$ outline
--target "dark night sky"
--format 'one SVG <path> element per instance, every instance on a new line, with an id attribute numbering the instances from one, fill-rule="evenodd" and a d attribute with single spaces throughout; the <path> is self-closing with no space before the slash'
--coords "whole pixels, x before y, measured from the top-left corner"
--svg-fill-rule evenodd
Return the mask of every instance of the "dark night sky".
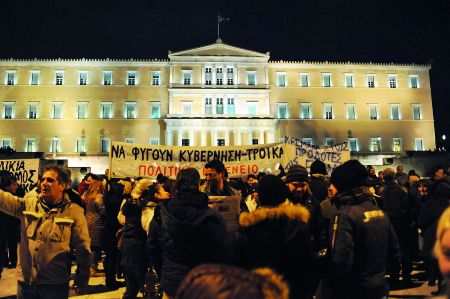
<path id="1" fill-rule="evenodd" d="M 450 1 L 446 0 L 379 0 L 375 1 L 353 0 L 280 0 L 276 1 L 260 0 L 194 0 L 188 1 L 172 0 L 38 0 L 0 0 L 0 23 L 1 27 L 0 58 L 107 58 L 167 58 L 168 50 L 177 51 L 213 43 L 217 37 L 216 27 L 217 13 L 230 18 L 230 21 L 221 23 L 221 38 L 225 43 L 262 52 L 270 51 L 272 60 L 291 60 L 420 63 L 432 62 L 431 78 L 433 102 L 437 136 L 441 136 L 443 132 L 450 136 L 450 103 L 450 13 Z"/>

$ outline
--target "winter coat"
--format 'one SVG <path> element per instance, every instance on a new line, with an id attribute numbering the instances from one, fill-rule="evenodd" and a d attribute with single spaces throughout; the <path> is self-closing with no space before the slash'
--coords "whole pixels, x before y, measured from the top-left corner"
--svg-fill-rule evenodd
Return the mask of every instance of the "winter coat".
<path id="1" fill-rule="evenodd" d="M 242 213 L 239 218 L 240 226 L 237 238 L 233 247 L 235 262 L 238 266 L 249 269 L 261 267 L 267 267 L 272 268 L 288 282 L 291 294 L 290 298 L 311 298 L 314 293 L 318 276 L 313 247 L 308 228 L 309 211 L 305 207 L 298 205 L 287 205 L 283 204 L 275 207 L 260 207 L 252 213 Z"/>
<path id="2" fill-rule="evenodd" d="M 128 198 L 126 202 L 122 207 L 122 212 L 125 217 L 125 223 L 122 229 L 122 240 L 123 244 L 121 260 L 121 266 L 136 266 L 147 265 L 148 261 L 146 251 L 146 242 L 147 236 L 146 232 L 142 227 L 141 220 L 142 208 L 139 202 L 132 198 Z"/>
<path id="3" fill-rule="evenodd" d="M 325 276 L 326 282 L 332 293 L 332 298 L 350 299 L 355 298 L 380 298 L 388 295 L 388 287 L 384 278 L 387 262 L 395 264 L 395 268 L 399 269 L 400 258 L 398 241 L 388 218 L 382 210 L 378 209 L 374 203 L 371 193 L 365 188 L 358 187 L 343 193 L 339 193 L 332 199 L 338 210 L 334 218 L 332 225 L 331 237 L 327 254 L 327 272 Z"/>
<path id="4" fill-rule="evenodd" d="M 439 219 L 442 214 L 449 205 L 450 197 L 450 177 L 445 177 L 435 182 L 434 187 L 434 191 L 431 200 L 425 203 L 425 204 L 421 210 L 418 219 L 418 227 L 422 230 L 424 238 L 423 251 L 427 254 L 431 254 L 436 238 L 436 234 L 437 226 Z"/>
<path id="5" fill-rule="evenodd" d="M 48 207 L 34 190 L 28 193 L 23 199 L 0 190 L 0 211 L 4 212 L 21 220 L 21 239 L 19 245 L 19 264 L 17 268 L 18 281 L 27 283 L 51 285 L 68 283 L 70 278 L 71 250 L 75 248 L 78 268 L 76 282 L 78 286 L 87 285 L 89 278 L 90 252 L 90 241 L 85 217 L 82 208 L 75 204 L 71 203 L 66 194 L 58 205 L 52 208 Z"/>
<path id="6" fill-rule="evenodd" d="M 105 206 L 103 196 L 103 194 L 96 194 L 94 198 L 90 198 L 86 193 L 82 196 L 84 203 L 85 201 L 86 212 L 85 214 L 88 226 L 89 233 L 91 240 L 91 247 L 101 247 L 103 243 L 103 235 L 105 224 L 104 225 Z"/>
<path id="7" fill-rule="evenodd" d="M 381 209 L 388 215 L 391 222 L 396 232 L 398 237 L 402 237 L 407 235 L 410 232 L 413 220 L 413 207 L 408 195 L 404 188 L 394 182 L 388 182 L 380 188 L 381 204 Z"/>
<path id="8" fill-rule="evenodd" d="M 190 191 L 175 196 L 172 200 L 161 202 L 155 210 L 154 216 L 150 224 L 150 229 L 147 244 L 151 261 L 160 276 L 162 289 L 170 296 L 174 296 L 179 285 L 183 279 L 191 269 L 200 264 L 210 262 L 223 262 L 226 258 L 227 251 L 226 238 L 226 228 L 224 220 L 219 214 L 208 207 L 208 199 L 207 195 L 198 191 Z"/>
<path id="9" fill-rule="evenodd" d="M 117 231 L 122 227 L 117 218 L 124 196 L 123 193 L 124 186 L 116 181 L 108 181 L 104 196 L 105 213 L 104 222 L 104 244 L 105 248 L 115 248 L 117 244 L 116 235 Z"/>

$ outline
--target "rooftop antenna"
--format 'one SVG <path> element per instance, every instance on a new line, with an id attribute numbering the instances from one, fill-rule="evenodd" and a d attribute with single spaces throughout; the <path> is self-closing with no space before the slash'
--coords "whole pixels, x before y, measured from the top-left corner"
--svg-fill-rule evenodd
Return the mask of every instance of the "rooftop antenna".
<path id="1" fill-rule="evenodd" d="M 225 21 L 229 21 L 229 18 L 228 18 L 221 16 L 218 12 L 217 21 L 217 41 L 215 42 L 220 43 L 222 43 L 222 40 L 220 38 L 220 22 Z"/>

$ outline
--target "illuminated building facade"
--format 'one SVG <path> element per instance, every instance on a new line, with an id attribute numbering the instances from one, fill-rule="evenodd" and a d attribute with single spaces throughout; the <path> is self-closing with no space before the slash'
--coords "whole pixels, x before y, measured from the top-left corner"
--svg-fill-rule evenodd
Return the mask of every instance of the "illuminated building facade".
<path id="1" fill-rule="evenodd" d="M 1 109 L 0 146 L 10 146 L 19 151 L 43 151 L 49 156 L 67 157 L 70 165 L 94 164 L 105 165 L 111 141 L 166 145 L 205 146 L 240 145 L 279 142 L 285 134 L 316 145 L 329 145 L 336 142 L 349 141 L 353 153 L 384 155 L 402 154 L 406 150 L 427 150 L 436 148 L 429 73 L 430 65 L 409 65 L 343 62 L 271 61 L 269 53 L 261 53 L 225 44 L 218 39 L 217 43 L 179 52 L 169 52 L 168 59 L 142 60 L 87 59 L 69 60 L 58 59 L 38 60 L 0 60 L 0 101 Z"/>

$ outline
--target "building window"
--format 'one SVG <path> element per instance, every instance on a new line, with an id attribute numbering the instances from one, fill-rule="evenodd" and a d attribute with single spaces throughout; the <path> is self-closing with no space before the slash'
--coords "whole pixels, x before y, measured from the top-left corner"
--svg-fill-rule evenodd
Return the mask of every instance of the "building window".
<path id="1" fill-rule="evenodd" d="M 15 85 L 16 83 L 16 71 L 6 71 L 6 85 Z"/>
<path id="2" fill-rule="evenodd" d="M 182 105 L 182 113 L 185 115 L 191 115 L 192 113 L 192 102 L 183 102 Z"/>
<path id="3" fill-rule="evenodd" d="M 86 71 L 80 71 L 79 74 L 79 85 L 87 85 L 88 79 L 88 72 Z"/>
<path id="4" fill-rule="evenodd" d="M 87 110 L 88 102 L 78 102 L 77 105 L 77 118 L 80 119 L 86 119 L 87 117 Z"/>
<path id="5" fill-rule="evenodd" d="M 12 142 L 11 138 L 4 138 L 0 141 L 2 142 L 1 145 L 3 147 L 12 147 Z"/>
<path id="6" fill-rule="evenodd" d="M 30 74 L 30 85 L 39 85 L 40 81 L 40 71 L 31 71 Z"/>
<path id="7" fill-rule="evenodd" d="M 160 145 L 160 138 L 150 138 L 149 143 L 151 145 Z"/>
<path id="8" fill-rule="evenodd" d="M 36 138 L 27 138 L 26 142 L 26 146 L 25 151 L 28 152 L 36 152 L 37 150 L 37 143 Z"/>
<path id="9" fill-rule="evenodd" d="M 350 151 L 354 152 L 358 152 L 359 151 L 359 147 L 358 140 L 357 138 L 349 138 Z"/>
<path id="10" fill-rule="evenodd" d="M 210 115 L 211 115 L 213 111 L 212 108 L 212 98 L 205 98 L 205 114 Z"/>
<path id="11" fill-rule="evenodd" d="M 224 114 L 223 99 L 224 98 L 217 98 L 216 101 L 216 114 Z"/>
<path id="12" fill-rule="evenodd" d="M 192 71 L 188 71 L 184 70 L 183 72 L 182 70 L 183 80 L 183 85 L 191 85 L 192 75 Z"/>
<path id="13" fill-rule="evenodd" d="M 110 147 L 110 139 L 108 138 L 101 138 L 101 142 L 100 143 L 101 147 L 100 149 L 101 153 L 109 153 Z"/>
<path id="14" fill-rule="evenodd" d="M 56 71 L 55 74 L 55 85 L 63 85 L 64 83 L 64 72 L 62 71 Z"/>
<path id="15" fill-rule="evenodd" d="M 212 83 L 212 69 L 210 67 L 206 67 L 205 70 L 205 85 L 211 85 Z"/>
<path id="16" fill-rule="evenodd" d="M 125 103 L 125 113 L 124 117 L 128 119 L 135 119 L 136 117 L 136 103 L 134 102 L 132 103 Z"/>
<path id="17" fill-rule="evenodd" d="M 248 71 L 247 74 L 247 85 L 253 85 L 253 86 L 257 84 L 256 79 L 256 71 Z"/>
<path id="18" fill-rule="evenodd" d="M 333 104 L 329 103 L 325 103 L 323 104 L 324 110 L 324 119 L 331 119 L 335 118 L 333 116 Z"/>
<path id="19" fill-rule="evenodd" d="M 103 71 L 103 85 L 112 85 L 112 80 L 113 72 L 111 71 Z"/>
<path id="20" fill-rule="evenodd" d="M 190 140 L 187 138 L 182 138 L 182 144 L 180 145 L 185 146 L 189 146 L 190 144 Z"/>
<path id="21" fill-rule="evenodd" d="M 282 87 L 288 86 L 287 85 L 286 76 L 286 74 L 281 72 L 277 72 L 277 86 Z"/>
<path id="22" fill-rule="evenodd" d="M 418 151 L 424 151 L 423 140 L 422 138 L 415 138 L 415 150 Z"/>
<path id="23" fill-rule="evenodd" d="M 355 120 L 357 119 L 356 110 L 356 104 L 346 104 L 347 118 L 349 120 Z"/>
<path id="24" fill-rule="evenodd" d="M 111 119 L 112 117 L 112 103 L 101 103 L 101 113 L 100 117 L 103 119 Z"/>
<path id="25" fill-rule="evenodd" d="M 353 74 L 346 73 L 345 76 L 345 87 L 352 88 L 350 87 L 354 87 L 353 76 Z"/>
<path id="26" fill-rule="evenodd" d="M 378 105 L 376 104 L 369 104 L 369 116 L 371 120 L 375 120 L 379 119 Z"/>
<path id="27" fill-rule="evenodd" d="M 381 137 L 375 137 L 370 139 L 370 148 L 372 152 L 380 152 L 381 150 Z"/>
<path id="28" fill-rule="evenodd" d="M 313 145 L 313 143 L 312 138 L 306 137 L 307 138 L 302 138 L 302 142 L 309 145 Z"/>
<path id="29" fill-rule="evenodd" d="M 402 142 L 401 138 L 393 138 L 392 149 L 395 152 L 401 152 L 402 150 Z"/>
<path id="30" fill-rule="evenodd" d="M 227 114 L 230 115 L 234 115 L 235 113 L 235 102 L 234 98 L 228 98 L 227 101 Z"/>
<path id="31" fill-rule="evenodd" d="M 309 77 L 309 73 L 300 73 L 300 86 L 303 87 L 309 87 L 310 85 Z"/>
<path id="32" fill-rule="evenodd" d="M 227 85 L 234 85 L 234 68 L 230 67 L 228 67 L 227 70 Z"/>
<path id="33" fill-rule="evenodd" d="M 136 71 L 127 71 L 127 84 L 131 86 L 135 85 L 137 84 L 136 77 Z"/>
<path id="34" fill-rule="evenodd" d="M 14 110 L 15 103 L 13 102 L 4 102 L 3 105 L 3 118 L 6 119 L 13 119 L 15 115 L 14 116 L 15 112 Z"/>
<path id="35" fill-rule="evenodd" d="M 412 105 L 412 112 L 413 120 L 420 120 L 422 119 L 421 106 L 419 105 Z"/>
<path id="36" fill-rule="evenodd" d="M 61 119 L 63 115 L 63 103 L 61 102 L 56 102 L 52 103 L 52 118 L 55 119 Z"/>
<path id="37" fill-rule="evenodd" d="M 86 153 L 86 143 L 85 138 L 78 138 L 76 139 L 76 143 L 75 152 L 78 153 Z"/>
<path id="38" fill-rule="evenodd" d="M 152 76 L 152 84 L 153 86 L 157 86 L 161 85 L 161 72 L 159 71 L 153 71 L 151 72 Z"/>
<path id="39" fill-rule="evenodd" d="M 53 153 L 60 153 L 62 151 L 61 144 L 61 139 L 57 137 L 55 137 L 51 139 L 50 146 L 50 152 Z"/>
<path id="40" fill-rule="evenodd" d="M 389 88 L 395 88 L 397 87 L 396 76 L 395 74 L 388 74 Z"/>
<path id="41" fill-rule="evenodd" d="M 223 69 L 219 67 L 220 68 L 216 68 L 216 85 L 222 85 L 223 83 Z"/>
<path id="42" fill-rule="evenodd" d="M 331 78 L 332 74 L 330 73 L 322 73 L 322 86 L 325 87 L 331 87 L 332 85 L 332 80 Z"/>
<path id="43" fill-rule="evenodd" d="M 134 144 L 135 142 L 135 138 L 125 138 L 125 143 L 129 143 Z"/>
<path id="44" fill-rule="evenodd" d="M 247 102 L 247 111 L 249 115 L 256 115 L 257 113 L 257 102 Z"/>
<path id="45" fill-rule="evenodd" d="M 151 106 L 150 117 L 152 119 L 159 119 L 161 116 L 161 103 L 158 102 L 154 103 L 156 102 L 152 103 L 151 102 L 150 108 Z"/>
<path id="46" fill-rule="evenodd" d="M 412 88 L 419 88 L 419 80 L 418 75 L 410 75 L 409 78 L 409 87 Z"/>
<path id="47" fill-rule="evenodd" d="M 334 139 L 332 138 L 325 138 L 325 146 L 330 147 L 334 144 Z"/>
<path id="48" fill-rule="evenodd" d="M 367 81 L 367 87 L 372 88 L 376 87 L 375 86 L 375 74 L 368 74 L 366 75 Z"/>
<path id="49" fill-rule="evenodd" d="M 286 103 L 278 103 L 277 106 L 277 118 L 282 119 L 287 119 L 288 117 L 288 104 Z"/>
<path id="50" fill-rule="evenodd" d="M 392 104 L 390 105 L 391 119 L 394 120 L 400 120 L 401 118 L 400 110 L 400 106 L 397 104 Z"/>
<path id="51" fill-rule="evenodd" d="M 225 146 L 225 139 L 217 139 L 217 146 Z"/>
<path id="52" fill-rule="evenodd" d="M 312 107 L 311 103 L 301 103 L 300 106 L 300 118 L 303 119 L 312 119 Z"/>
<path id="53" fill-rule="evenodd" d="M 31 119 L 36 119 L 38 116 L 38 107 L 39 103 L 35 102 L 30 102 L 28 105 L 28 118 Z"/>

